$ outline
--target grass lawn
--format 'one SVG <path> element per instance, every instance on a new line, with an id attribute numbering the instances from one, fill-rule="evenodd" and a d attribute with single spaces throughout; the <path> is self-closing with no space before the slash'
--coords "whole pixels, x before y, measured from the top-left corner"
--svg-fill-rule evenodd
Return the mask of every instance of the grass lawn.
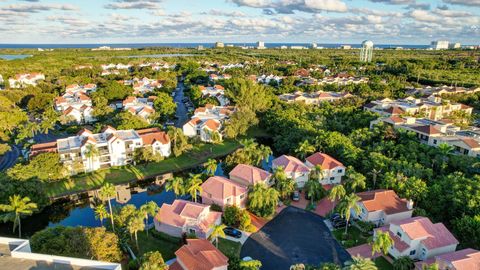
<path id="1" fill-rule="evenodd" d="M 135 243 L 134 239 L 131 244 L 131 248 L 134 249 L 136 255 L 139 257 L 145 253 L 151 251 L 159 251 L 165 261 L 169 260 L 175 257 L 175 251 L 179 249 L 182 246 L 181 239 L 164 234 L 150 229 L 148 239 L 145 232 L 139 232 L 138 235 L 139 251 L 136 250 Z"/>
<path id="2" fill-rule="evenodd" d="M 376 266 L 377 266 L 378 270 L 393 270 L 393 265 L 384 258 L 385 257 L 379 256 L 381 257 L 377 257 L 374 261 Z"/>
<path id="3" fill-rule="evenodd" d="M 215 158 L 227 155 L 239 147 L 240 145 L 236 140 L 226 140 L 221 144 L 216 145 L 212 144 L 203 144 L 194 148 L 193 150 L 178 157 L 171 157 L 157 163 L 150 163 L 146 165 L 140 165 L 136 166 L 130 165 L 122 167 L 110 168 L 99 170 L 92 173 L 76 176 L 70 179 L 58 182 L 50 183 L 46 184 L 47 195 L 52 198 L 94 189 L 98 188 L 106 182 L 114 184 L 126 183 L 131 181 L 144 179 L 158 174 L 179 171 L 200 165 L 210 158 Z"/>
<path id="4" fill-rule="evenodd" d="M 348 248 L 360 245 L 367 243 L 368 236 L 363 235 L 363 233 L 357 228 L 353 226 L 352 226 L 348 228 L 348 230 L 347 235 L 344 234 L 345 230 L 344 228 L 337 229 L 333 231 L 333 234 L 339 243 L 343 245 L 346 248 Z"/>
<path id="5" fill-rule="evenodd" d="M 218 248 L 224 255 L 231 254 L 237 257 L 240 257 L 241 247 L 242 245 L 238 242 L 237 242 L 222 238 L 219 238 L 219 241 Z"/>

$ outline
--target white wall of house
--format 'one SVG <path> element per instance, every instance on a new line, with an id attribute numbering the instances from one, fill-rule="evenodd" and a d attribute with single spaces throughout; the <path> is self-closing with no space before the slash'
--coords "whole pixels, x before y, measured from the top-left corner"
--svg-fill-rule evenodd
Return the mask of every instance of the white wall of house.
<path id="1" fill-rule="evenodd" d="M 185 136 L 189 137 L 193 137 L 197 135 L 197 128 L 196 126 L 192 126 L 191 124 L 187 122 L 187 123 L 183 125 L 183 132 Z"/>

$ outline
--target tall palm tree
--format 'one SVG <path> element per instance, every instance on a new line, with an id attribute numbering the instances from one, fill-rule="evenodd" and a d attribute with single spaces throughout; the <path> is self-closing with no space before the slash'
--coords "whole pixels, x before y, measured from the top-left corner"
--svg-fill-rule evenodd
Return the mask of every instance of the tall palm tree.
<path id="1" fill-rule="evenodd" d="M 137 235 L 138 231 L 143 231 L 145 228 L 145 224 L 143 221 L 143 214 L 139 212 L 135 216 L 130 219 L 128 223 L 127 228 L 130 233 L 130 234 L 134 234 L 137 250 L 139 250 L 138 240 L 138 236 Z"/>
<path id="2" fill-rule="evenodd" d="M 208 159 L 204 166 L 208 175 L 213 176 L 214 176 L 215 173 L 217 169 L 217 161 L 214 159 Z"/>
<path id="3" fill-rule="evenodd" d="M 13 233 L 18 225 L 19 231 L 19 238 L 21 238 L 21 216 L 32 215 L 33 211 L 37 209 L 37 204 L 32 202 L 29 197 L 23 197 L 23 198 L 19 195 L 14 195 L 9 197 L 9 204 L 0 204 L 0 211 L 7 213 L 2 215 L 3 222 L 9 221 L 13 221 Z"/>
<path id="4" fill-rule="evenodd" d="M 372 256 L 377 252 L 381 252 L 385 255 L 387 255 L 389 249 L 393 246 L 394 242 L 392 238 L 390 237 L 389 233 L 385 232 L 378 231 L 376 235 L 372 244 Z"/>
<path id="5" fill-rule="evenodd" d="M 96 206 L 94 210 L 95 215 L 95 219 L 96 219 L 100 220 L 101 224 L 102 227 L 103 225 L 103 220 L 108 217 L 108 213 L 105 207 L 105 205 L 101 204 L 100 204 Z"/>
<path id="6" fill-rule="evenodd" d="M 99 191 L 99 195 L 101 199 L 101 200 L 105 201 L 106 199 L 108 201 L 110 216 L 112 227 L 113 231 L 115 231 L 114 221 L 113 216 L 113 210 L 111 204 L 111 198 L 116 196 L 116 193 L 115 186 L 110 183 L 107 183 L 103 185 Z"/>
<path id="7" fill-rule="evenodd" d="M 445 168 L 447 160 L 448 161 L 449 156 L 453 150 L 453 147 L 451 146 L 446 143 L 442 143 L 437 146 L 439 147 L 437 147 L 442 156 L 442 169 Z"/>
<path id="8" fill-rule="evenodd" d="M 147 236 L 148 238 L 148 219 L 149 217 L 153 217 L 156 215 L 159 208 L 156 202 L 152 201 L 149 201 L 149 202 L 145 204 L 140 207 L 140 210 L 145 217 L 145 224 Z"/>
<path id="9" fill-rule="evenodd" d="M 312 178 L 314 180 L 319 181 L 324 178 L 324 174 L 323 170 L 320 165 L 315 165 L 312 171 L 311 170 L 310 178 Z"/>
<path id="10" fill-rule="evenodd" d="M 175 194 L 175 196 L 185 195 L 185 184 L 183 178 L 179 177 L 174 177 L 166 182 L 165 189 L 168 191 L 173 191 Z"/>
<path id="11" fill-rule="evenodd" d="M 378 169 L 374 168 L 367 174 L 370 174 L 372 176 L 373 188 L 374 190 L 376 186 L 376 181 L 378 176 L 379 176 L 382 171 L 381 169 L 377 170 Z"/>
<path id="12" fill-rule="evenodd" d="M 93 170 L 93 159 L 99 155 L 99 151 L 97 147 L 95 145 L 91 144 L 87 144 L 85 151 L 85 155 L 89 161 L 90 169 Z"/>
<path id="13" fill-rule="evenodd" d="M 225 236 L 224 229 L 227 227 L 223 224 L 218 224 L 220 225 L 213 224 L 210 228 L 212 231 L 209 237 L 211 241 L 212 240 L 215 240 L 216 247 L 218 248 L 218 237 L 220 237 L 224 238 Z"/>
<path id="14" fill-rule="evenodd" d="M 341 202 L 340 202 L 338 208 L 339 206 L 341 216 L 345 218 L 346 221 L 345 234 L 347 234 L 349 222 L 350 220 L 352 211 L 356 214 L 358 214 L 361 210 L 360 206 L 357 204 L 360 200 L 360 197 L 353 193 L 352 194 L 345 196 Z"/>
<path id="15" fill-rule="evenodd" d="M 330 191 L 328 195 L 328 199 L 333 202 L 344 198 L 346 194 L 345 187 L 344 189 L 343 185 L 335 185 Z"/>
<path id="16" fill-rule="evenodd" d="M 264 145 L 260 145 L 255 149 L 257 149 L 257 153 L 256 155 L 257 159 L 255 163 L 258 166 L 260 166 L 263 160 L 267 160 L 268 162 L 268 159 L 273 153 L 270 147 Z"/>
<path id="17" fill-rule="evenodd" d="M 192 174 L 191 177 L 188 182 L 188 186 L 187 191 L 192 197 L 195 203 L 196 201 L 197 203 L 197 194 L 202 192 L 202 188 L 201 186 L 203 182 L 199 174 Z"/>
<path id="18" fill-rule="evenodd" d="M 319 181 L 313 178 L 310 178 L 305 185 L 305 191 L 307 195 L 310 199 L 310 203 L 312 204 L 320 198 L 323 193 L 323 188 Z"/>
<path id="19" fill-rule="evenodd" d="M 348 168 L 349 173 L 347 173 L 346 182 L 351 190 L 354 192 L 356 192 L 356 188 L 360 188 L 364 189 L 366 186 L 366 178 L 362 174 L 355 171 L 353 171 L 355 170 L 351 167 Z"/>
<path id="20" fill-rule="evenodd" d="M 345 270 L 377 270 L 377 268 L 375 264 L 372 260 L 368 258 L 364 258 L 360 256 L 354 256 L 353 258 L 352 256 L 352 261 L 348 263 L 346 267 L 342 268 Z"/>
<path id="21" fill-rule="evenodd" d="M 310 144 L 311 143 L 307 140 L 303 140 L 305 141 L 301 142 L 295 151 L 298 155 L 300 159 L 304 159 L 307 155 L 312 153 L 316 151 L 316 149 L 314 145 Z"/>

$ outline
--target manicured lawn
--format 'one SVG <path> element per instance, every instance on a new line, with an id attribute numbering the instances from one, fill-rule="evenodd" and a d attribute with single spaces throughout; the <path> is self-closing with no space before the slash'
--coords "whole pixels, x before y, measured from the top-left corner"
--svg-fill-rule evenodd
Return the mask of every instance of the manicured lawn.
<path id="1" fill-rule="evenodd" d="M 159 251 L 165 261 L 169 260 L 175 257 L 175 251 L 179 249 L 182 245 L 180 238 L 173 237 L 153 230 L 149 230 L 149 237 L 146 236 L 146 232 L 138 232 L 139 251 L 136 252 L 135 241 L 131 241 L 131 247 L 134 251 L 138 258 L 139 257 L 146 252 L 153 251 Z"/>
<path id="2" fill-rule="evenodd" d="M 231 140 L 226 140 L 221 144 L 216 145 L 210 144 L 203 144 L 194 148 L 193 150 L 178 157 L 171 157 L 157 163 L 150 163 L 146 165 L 140 165 L 136 166 L 130 165 L 122 167 L 110 168 L 99 170 L 92 173 L 76 176 L 64 181 L 46 184 L 47 195 L 50 197 L 57 197 L 98 188 L 106 182 L 116 184 L 129 182 L 135 180 L 141 180 L 158 174 L 179 171 L 200 165 L 210 158 L 215 158 L 227 155 L 239 147 L 240 145 L 237 141 Z"/>
<path id="3" fill-rule="evenodd" d="M 333 231 L 333 234 L 340 244 L 342 244 L 345 248 L 349 248 L 355 246 L 361 245 L 367 243 L 368 236 L 363 235 L 363 233 L 357 228 L 353 226 L 352 226 L 348 228 L 348 230 L 347 235 L 344 234 L 345 230 L 344 228 L 337 229 Z"/>
<path id="4" fill-rule="evenodd" d="M 237 257 L 240 257 L 241 246 L 243 246 L 238 242 L 237 242 L 222 238 L 219 238 L 219 241 L 218 248 L 223 254 L 228 255 L 226 254 L 231 254 Z"/>
<path id="5" fill-rule="evenodd" d="M 378 270 L 393 270 L 393 265 L 384 258 L 385 257 L 379 256 L 381 257 L 377 257 L 374 261 L 376 266 L 377 266 Z"/>

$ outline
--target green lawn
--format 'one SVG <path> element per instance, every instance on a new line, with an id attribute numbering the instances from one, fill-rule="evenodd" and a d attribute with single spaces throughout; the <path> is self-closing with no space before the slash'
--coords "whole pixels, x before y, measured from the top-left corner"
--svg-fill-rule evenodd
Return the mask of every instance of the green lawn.
<path id="1" fill-rule="evenodd" d="M 347 235 L 344 234 L 345 230 L 344 228 L 333 230 L 333 234 L 339 243 L 343 245 L 346 248 L 348 248 L 360 245 L 367 243 L 368 236 L 363 235 L 361 231 L 357 228 L 353 226 L 352 226 L 348 228 L 348 230 Z"/>
<path id="2" fill-rule="evenodd" d="M 376 267 L 377 265 L 378 270 L 393 270 L 393 265 L 389 262 L 383 257 L 382 256 L 377 258 L 374 260 Z"/>
<path id="3" fill-rule="evenodd" d="M 76 176 L 67 180 L 46 184 L 47 195 L 52 198 L 98 188 L 106 182 L 115 184 L 126 183 L 131 181 L 144 179 L 154 175 L 179 171 L 200 165 L 210 158 L 215 158 L 227 155 L 239 147 L 240 145 L 236 140 L 226 140 L 221 144 L 216 145 L 212 144 L 203 144 L 194 148 L 193 150 L 178 157 L 171 157 L 157 163 L 150 163 L 146 165 L 140 165 L 136 166 L 130 165 L 122 167 L 111 168 L 99 170 L 92 173 Z"/>
<path id="4" fill-rule="evenodd" d="M 224 255 L 231 254 L 237 257 L 240 257 L 241 246 L 243 246 L 238 242 L 237 242 L 222 238 L 219 238 L 219 241 L 218 248 Z"/>
<path id="5" fill-rule="evenodd" d="M 136 250 L 135 243 L 134 239 L 131 243 L 131 247 L 135 252 L 138 258 L 145 253 L 151 251 L 159 251 L 165 261 L 169 260 L 175 257 L 175 251 L 179 249 L 182 245 L 182 242 L 180 238 L 173 237 L 153 230 L 149 230 L 149 237 L 146 236 L 146 232 L 138 232 L 139 251 Z"/>

